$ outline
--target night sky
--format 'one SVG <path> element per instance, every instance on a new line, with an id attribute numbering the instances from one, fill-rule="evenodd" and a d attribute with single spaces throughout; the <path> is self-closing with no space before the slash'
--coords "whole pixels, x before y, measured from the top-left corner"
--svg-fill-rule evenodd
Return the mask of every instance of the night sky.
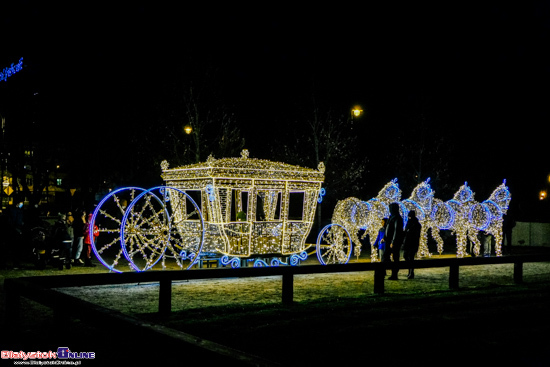
<path id="1" fill-rule="evenodd" d="M 206 8 L 138 2 L 125 6 L 96 2 L 66 7 L 49 3 L 24 1 L 1 8 L 2 45 L 0 64 L 2 68 L 24 57 L 27 68 L 23 71 L 37 80 L 36 86 L 47 101 L 51 125 L 67 132 L 67 126 L 94 129 L 95 133 L 82 134 L 83 146 L 90 150 L 101 144 L 100 135 L 116 129 L 140 129 L 139 115 L 151 116 L 151 101 L 169 93 L 170 89 L 207 70 L 215 70 L 217 86 L 225 104 L 233 110 L 253 157 L 270 158 L 258 133 L 269 127 L 299 123 L 313 96 L 319 104 L 345 114 L 355 104 L 360 104 L 366 113 L 359 128 L 366 154 L 377 160 L 381 141 L 390 148 L 395 132 L 406 128 L 414 101 L 429 101 L 426 110 L 431 128 L 457 148 L 453 161 L 459 174 L 457 180 L 467 181 L 489 192 L 505 179 L 517 195 L 536 196 L 550 170 L 547 151 L 550 66 L 548 51 L 550 27 L 550 1 L 534 1 L 469 5 L 464 2 L 422 5 L 411 2 L 382 5 L 293 7 L 275 3 L 249 8 Z M 377 152 L 369 151 L 369 146 L 377 146 Z M 19 82 L 14 76 L 9 84 Z"/>

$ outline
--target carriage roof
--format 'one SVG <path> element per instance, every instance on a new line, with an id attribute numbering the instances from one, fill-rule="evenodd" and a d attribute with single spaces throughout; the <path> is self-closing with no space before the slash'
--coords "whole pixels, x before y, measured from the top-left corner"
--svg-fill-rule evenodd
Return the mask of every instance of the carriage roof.
<path id="1" fill-rule="evenodd" d="M 244 155 L 239 158 L 227 158 L 215 159 L 212 156 L 205 162 L 169 169 L 166 161 L 164 161 L 162 167 L 162 177 L 166 182 L 173 181 L 190 180 L 210 178 L 237 179 L 259 179 L 271 181 L 297 181 L 314 182 L 318 183 L 324 181 L 324 170 L 322 165 L 316 170 L 288 164 L 280 162 L 275 162 L 263 159 L 249 158 Z"/>

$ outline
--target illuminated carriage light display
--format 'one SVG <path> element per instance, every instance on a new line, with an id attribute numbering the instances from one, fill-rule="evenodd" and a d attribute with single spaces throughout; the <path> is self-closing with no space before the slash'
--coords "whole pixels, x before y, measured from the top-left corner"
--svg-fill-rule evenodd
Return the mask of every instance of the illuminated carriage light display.
<path id="1" fill-rule="evenodd" d="M 317 170 L 261 159 L 249 158 L 248 151 L 244 150 L 239 158 L 226 158 L 216 159 L 210 155 L 206 162 L 171 169 L 167 161 L 161 162 L 162 176 L 167 185 L 146 190 L 134 187 L 120 189 L 110 193 L 99 204 L 94 212 L 91 224 L 99 227 L 100 235 L 91 242 L 97 258 L 110 270 L 118 272 L 129 270 L 145 271 L 159 263 L 165 268 L 167 259 L 171 259 L 182 269 L 188 269 L 203 259 L 217 259 L 224 265 L 238 267 L 245 261 L 253 261 L 255 266 L 296 265 L 307 258 L 306 250 L 313 245 L 305 243 L 313 224 L 317 203 L 321 201 L 325 191 L 321 186 L 324 180 L 324 167 L 321 162 Z"/>
<path id="2" fill-rule="evenodd" d="M 167 259 L 171 259 L 182 269 L 188 269 L 204 259 L 218 261 L 222 264 L 238 268 L 244 262 L 253 261 L 255 266 L 297 265 L 308 257 L 306 251 L 312 246 L 305 242 L 313 224 L 316 205 L 321 202 L 325 191 L 321 186 L 324 179 L 324 164 L 320 164 L 317 170 L 249 157 L 245 149 L 239 158 L 208 158 L 207 162 L 171 169 L 165 160 L 161 165 L 163 178 L 167 185 L 148 189 L 129 187 L 116 190 L 109 194 L 98 204 L 89 227 L 98 226 L 100 234 L 97 238 L 91 237 L 92 247 L 97 258 L 111 271 L 120 272 L 127 270 L 142 271 L 150 269 L 159 263 L 165 268 Z M 437 244 L 438 253 L 443 253 L 442 230 L 451 230 L 456 236 L 458 257 L 467 256 L 466 245 L 469 239 L 474 245 L 472 253 L 479 256 L 480 244 L 477 235 L 481 230 L 495 237 L 495 255 L 502 256 L 502 216 L 507 212 L 511 196 L 505 181 L 495 189 L 489 198 L 481 203 L 475 201 L 473 192 L 467 184 L 462 185 L 451 200 L 444 201 L 437 199 L 428 179 L 415 187 L 408 199 L 401 200 L 402 192 L 395 178 L 386 184 L 375 197 L 365 202 L 354 197 L 337 202 L 332 218 L 332 223 L 321 229 L 316 242 L 317 257 L 321 264 L 346 264 L 353 254 L 359 256 L 361 252 L 360 232 L 364 231 L 361 240 L 368 235 L 371 247 L 371 262 L 381 261 L 373 246 L 383 219 L 389 217 L 389 204 L 398 203 L 405 226 L 409 211 L 414 210 L 422 226 L 418 258 L 431 256 L 427 245 L 429 232 Z"/>
<path id="3" fill-rule="evenodd" d="M 348 198 L 337 203 L 332 218 L 332 224 L 326 227 L 324 237 L 332 247 L 341 249 L 347 256 L 333 257 L 334 260 L 327 263 L 347 263 L 352 245 L 354 245 L 354 255 L 359 256 L 362 246 L 358 233 L 363 230 L 362 240 L 368 235 L 371 246 L 371 261 L 380 261 L 374 246 L 383 219 L 389 217 L 389 204 L 398 203 L 405 227 L 410 210 L 414 210 L 422 228 L 421 233 L 419 250 L 417 254 L 419 258 L 432 256 L 427 247 L 428 229 L 437 244 L 438 253 L 443 253 L 443 240 L 440 234 L 441 230 L 449 230 L 456 235 L 457 247 L 457 257 L 467 256 L 466 245 L 469 239 L 473 244 L 472 255 L 479 255 L 481 245 L 477 235 L 482 231 L 495 237 L 494 248 L 496 256 L 502 256 L 502 229 L 503 217 L 507 212 L 511 197 L 505 181 L 493 191 L 489 198 L 481 203 L 475 201 L 473 192 L 467 183 L 461 186 L 452 199 L 445 202 L 434 197 L 435 193 L 429 184 L 430 178 L 416 186 L 408 199 L 401 200 L 401 193 L 396 178 L 385 185 L 376 198 L 365 201 L 355 198 Z"/>

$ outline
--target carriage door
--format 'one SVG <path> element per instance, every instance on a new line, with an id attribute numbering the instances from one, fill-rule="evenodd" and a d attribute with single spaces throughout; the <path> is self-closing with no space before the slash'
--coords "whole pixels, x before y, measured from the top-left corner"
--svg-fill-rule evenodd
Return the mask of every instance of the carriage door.
<path id="1" fill-rule="evenodd" d="M 301 191 L 296 191 L 292 192 L 289 192 L 287 219 L 288 217 L 285 233 L 283 253 L 293 253 L 301 251 L 304 238 L 303 230 L 304 218 L 305 192 Z"/>
<path id="2" fill-rule="evenodd" d="M 250 192 L 238 189 L 232 189 L 230 221 L 226 226 L 226 232 L 229 243 L 228 253 L 235 256 L 248 256 L 250 253 L 250 222 L 251 218 L 249 218 L 250 214 Z"/>

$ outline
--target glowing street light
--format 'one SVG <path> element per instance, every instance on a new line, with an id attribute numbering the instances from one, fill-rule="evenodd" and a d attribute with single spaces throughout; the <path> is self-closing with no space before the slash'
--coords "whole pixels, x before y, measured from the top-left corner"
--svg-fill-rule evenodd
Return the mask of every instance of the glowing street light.
<path id="1" fill-rule="evenodd" d="M 363 113 L 363 111 L 360 106 L 356 106 L 352 108 L 351 112 L 352 118 L 356 118 L 360 117 Z"/>
<path id="2" fill-rule="evenodd" d="M 183 128 L 184 132 L 188 135 L 191 134 L 192 130 L 193 130 L 191 126 L 189 125 L 185 125 Z"/>
<path id="3" fill-rule="evenodd" d="M 539 200 L 543 200 L 546 199 L 547 195 L 547 192 L 545 190 L 541 190 L 543 191 L 540 191 L 539 196 Z"/>

